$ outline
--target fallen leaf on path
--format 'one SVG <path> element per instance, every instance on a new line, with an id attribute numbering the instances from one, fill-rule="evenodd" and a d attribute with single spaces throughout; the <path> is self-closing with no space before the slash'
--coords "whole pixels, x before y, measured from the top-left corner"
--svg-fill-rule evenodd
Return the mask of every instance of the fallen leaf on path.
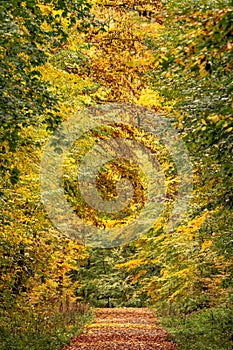
<path id="1" fill-rule="evenodd" d="M 175 344 L 168 340 L 166 331 L 160 326 L 153 312 L 146 308 L 102 308 L 96 310 L 96 317 L 93 323 L 87 326 L 84 333 L 73 339 L 71 345 L 65 347 L 63 350 L 134 350 L 176 350 Z"/>

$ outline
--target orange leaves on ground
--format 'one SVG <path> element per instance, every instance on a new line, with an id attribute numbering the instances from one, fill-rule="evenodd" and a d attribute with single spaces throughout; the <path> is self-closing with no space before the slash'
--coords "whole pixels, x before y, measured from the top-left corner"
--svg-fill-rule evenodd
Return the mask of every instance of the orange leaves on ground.
<path id="1" fill-rule="evenodd" d="M 160 326 L 153 312 L 145 308 L 128 308 L 106 309 L 96 309 L 96 318 L 93 324 L 86 327 L 85 333 L 73 339 L 71 345 L 64 348 L 64 350 L 87 350 L 111 350 L 115 349 L 120 350 L 143 350 L 175 350 L 176 348 L 175 344 L 168 340 L 166 331 Z"/>

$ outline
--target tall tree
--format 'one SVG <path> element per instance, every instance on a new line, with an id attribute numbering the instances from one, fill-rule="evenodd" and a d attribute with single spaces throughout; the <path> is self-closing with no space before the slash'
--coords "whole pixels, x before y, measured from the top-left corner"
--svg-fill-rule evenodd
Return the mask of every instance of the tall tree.
<path id="1" fill-rule="evenodd" d="M 40 1 L 36 0 L 16 1 L 0 1 L 0 18 L 1 22 L 0 41 L 0 54 L 1 58 L 0 69 L 1 73 L 0 78 L 0 127 L 2 147 L 1 166 L 1 170 L 4 172 L 8 171 L 12 184 L 18 179 L 18 170 L 10 166 L 6 153 L 14 152 L 18 144 L 30 141 L 23 140 L 20 135 L 20 131 L 27 126 L 45 123 L 49 129 L 53 129 L 59 123 L 60 119 L 56 106 L 57 100 L 57 96 L 51 93 L 48 88 L 48 84 L 41 80 L 41 75 L 37 67 L 42 65 L 47 61 L 49 52 L 62 45 L 66 42 L 68 34 L 66 28 L 71 26 L 77 23 L 77 30 L 84 31 L 90 24 L 90 4 L 84 0 L 78 1 Z M 64 20 L 66 20 L 66 27 L 64 25 Z"/>

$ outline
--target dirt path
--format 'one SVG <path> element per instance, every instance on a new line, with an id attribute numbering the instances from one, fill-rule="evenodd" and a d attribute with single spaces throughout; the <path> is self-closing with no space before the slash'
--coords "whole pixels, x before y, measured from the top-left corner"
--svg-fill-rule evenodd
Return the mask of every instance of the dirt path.
<path id="1" fill-rule="evenodd" d="M 87 326 L 85 332 L 81 335 L 73 339 L 71 345 L 64 348 L 64 350 L 113 350 L 115 349 L 120 350 L 175 350 L 176 348 L 174 344 L 166 339 L 167 335 L 166 331 L 160 326 L 153 312 L 145 308 L 123 308 L 109 309 L 104 308 L 96 310 L 96 317 L 93 323 Z"/>

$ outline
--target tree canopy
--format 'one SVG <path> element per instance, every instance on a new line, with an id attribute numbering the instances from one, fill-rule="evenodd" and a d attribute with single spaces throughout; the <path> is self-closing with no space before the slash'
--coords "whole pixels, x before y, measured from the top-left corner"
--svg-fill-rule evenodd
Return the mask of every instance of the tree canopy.
<path id="1" fill-rule="evenodd" d="M 86 319 L 89 307 L 154 306 L 182 349 L 191 349 L 186 337 L 191 334 L 192 349 L 230 349 L 232 342 L 232 130 L 232 54 L 233 48 L 232 1 L 204 0 L 199 1 L 83 0 L 11 0 L 0 2 L 0 73 L 1 186 L 0 257 L 1 266 L 0 291 L 0 337 L 3 349 L 58 349 L 74 335 Z M 193 193 L 186 216 L 172 231 L 166 231 L 166 223 L 176 202 L 179 177 L 175 161 L 164 144 L 140 129 L 140 119 L 135 126 L 118 125 L 114 119 L 110 125 L 93 129 L 83 134 L 72 146 L 64 164 L 62 182 L 65 197 L 75 213 L 90 225 L 101 227 L 116 227 L 130 223 L 144 207 L 147 200 L 148 183 L 142 169 L 125 158 L 109 162 L 97 173 L 96 188 L 105 201 L 117 199 L 117 185 L 122 178 L 131 181 L 135 195 L 125 211 L 119 213 L 99 212 L 86 203 L 78 186 L 77 169 L 85 155 L 98 141 L 107 143 L 109 137 L 134 139 L 155 154 L 164 175 L 165 200 L 166 208 L 165 213 L 150 230 L 127 244 L 108 248 L 85 246 L 61 233 L 50 220 L 41 199 L 40 186 L 40 166 L 46 144 L 55 129 L 74 115 L 78 116 L 87 108 L 92 111 L 99 106 L 103 109 L 113 103 L 130 104 L 168 120 L 178 138 L 185 144 L 193 169 Z"/>

